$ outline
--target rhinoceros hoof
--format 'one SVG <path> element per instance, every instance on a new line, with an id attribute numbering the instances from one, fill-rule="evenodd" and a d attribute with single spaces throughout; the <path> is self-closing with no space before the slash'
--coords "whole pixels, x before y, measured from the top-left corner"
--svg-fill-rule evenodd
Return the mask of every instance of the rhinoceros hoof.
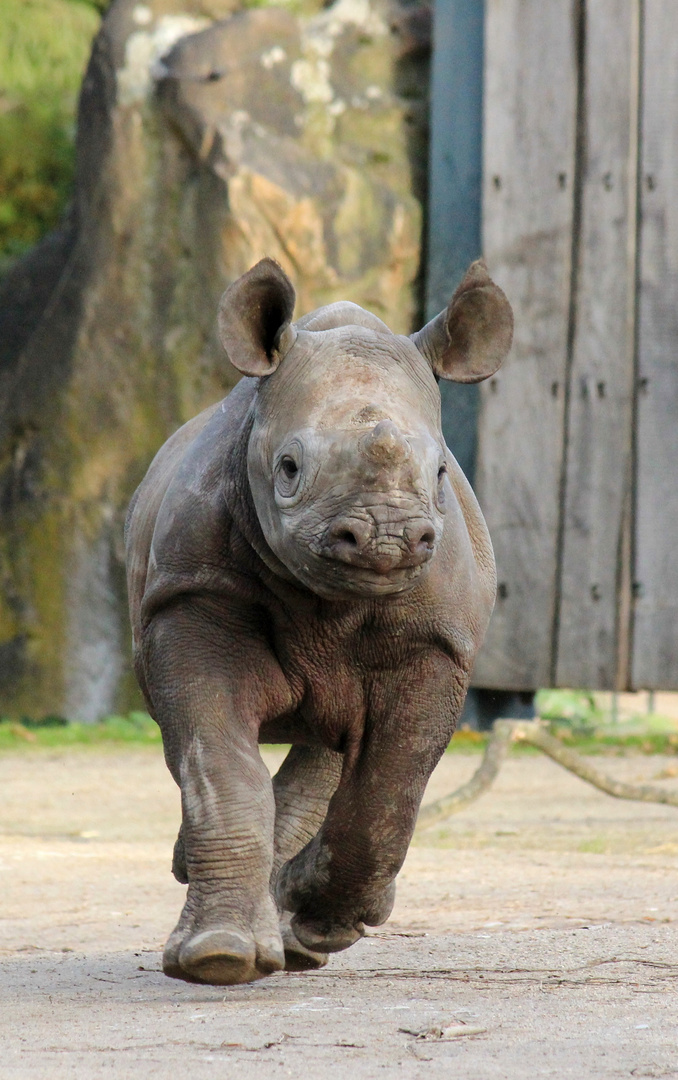
<path id="1" fill-rule="evenodd" d="M 291 927 L 296 938 L 311 952 L 327 954 L 344 950 L 350 947 L 364 935 L 364 925 L 360 922 L 353 926 L 329 925 L 325 923 L 302 919 L 295 915 L 291 921 Z"/>
<path id="2" fill-rule="evenodd" d="M 208 930 L 186 936 L 175 930 L 168 941 L 163 956 L 163 970 L 168 976 L 192 982 L 220 985 L 231 985 L 255 981 L 284 968 L 285 958 L 280 938 L 263 939 L 256 942 L 239 929 L 225 927 Z"/>
<path id="3" fill-rule="evenodd" d="M 284 950 L 285 960 L 285 970 L 298 972 L 308 970 L 316 970 L 326 965 L 328 961 L 327 953 L 313 951 L 307 948 L 301 943 L 290 926 L 291 914 L 286 911 L 281 918 L 280 927 Z"/>

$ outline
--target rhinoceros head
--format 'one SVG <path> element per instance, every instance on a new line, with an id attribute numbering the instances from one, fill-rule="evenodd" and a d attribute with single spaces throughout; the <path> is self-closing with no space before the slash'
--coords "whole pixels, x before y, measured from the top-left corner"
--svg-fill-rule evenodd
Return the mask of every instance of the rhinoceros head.
<path id="1" fill-rule="evenodd" d="M 448 453 L 441 431 L 438 377 L 464 382 L 480 381 L 496 371 L 511 345 L 512 317 L 507 298 L 491 280 L 482 261 L 472 265 L 446 310 L 410 338 L 393 334 L 380 319 L 352 303 L 342 302 L 323 307 L 292 324 L 295 294 L 291 283 L 278 264 L 266 258 L 227 289 L 220 303 L 219 324 L 221 342 L 234 366 L 246 375 L 260 378 L 248 451 L 248 475 L 257 515 L 268 545 L 291 573 L 321 597 L 376 596 L 401 592 L 413 585 L 434 558 L 454 493 L 447 477 Z"/>

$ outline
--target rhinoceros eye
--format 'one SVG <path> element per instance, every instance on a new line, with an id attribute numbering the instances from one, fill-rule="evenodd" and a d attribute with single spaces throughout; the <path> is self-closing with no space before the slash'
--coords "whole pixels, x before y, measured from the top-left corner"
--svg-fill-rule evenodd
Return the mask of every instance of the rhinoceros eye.
<path id="1" fill-rule="evenodd" d="M 280 466 L 281 470 L 287 478 L 288 480 L 292 480 L 298 473 L 298 465 L 291 456 L 285 456 L 281 459 Z"/>
<path id="2" fill-rule="evenodd" d="M 295 447 L 295 453 L 283 453 L 278 460 L 275 470 L 275 485 L 278 496 L 285 500 L 293 499 L 299 490 L 301 477 L 301 459 L 302 455 L 301 448 Z"/>
<path id="3" fill-rule="evenodd" d="M 435 500 L 440 511 L 445 512 L 446 505 L 445 488 L 445 479 L 447 475 L 447 467 L 445 463 L 442 463 L 438 469 L 437 478 L 437 490 L 435 496 Z"/>

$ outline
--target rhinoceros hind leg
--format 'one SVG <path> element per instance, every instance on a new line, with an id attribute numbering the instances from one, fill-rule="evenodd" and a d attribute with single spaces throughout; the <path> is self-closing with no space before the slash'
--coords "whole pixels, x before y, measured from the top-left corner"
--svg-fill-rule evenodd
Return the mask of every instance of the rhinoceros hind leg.
<path id="1" fill-rule="evenodd" d="M 273 786 L 276 808 L 273 869 L 271 881 L 274 888 L 278 872 L 285 863 L 296 855 L 316 834 L 324 821 L 330 800 L 340 780 L 343 762 L 343 755 L 322 746 L 308 746 L 294 745 L 273 778 Z"/>
<path id="2" fill-rule="evenodd" d="M 317 832 L 325 818 L 329 801 L 339 782 L 343 761 L 342 755 L 321 746 L 293 746 L 273 780 L 273 786 L 276 804 L 275 848 L 272 884 L 274 888 L 280 868 L 299 851 Z M 292 912 L 282 910 L 280 927 L 285 953 L 285 968 L 289 971 L 315 970 L 327 964 L 327 951 L 319 952 L 308 948 L 299 939 L 291 927 Z"/>
<path id="3" fill-rule="evenodd" d="M 185 845 L 183 833 L 183 824 L 179 827 L 179 832 L 173 849 L 172 870 L 172 874 L 179 883 L 184 884 L 188 884 L 188 874 L 186 862 L 186 858 Z"/>

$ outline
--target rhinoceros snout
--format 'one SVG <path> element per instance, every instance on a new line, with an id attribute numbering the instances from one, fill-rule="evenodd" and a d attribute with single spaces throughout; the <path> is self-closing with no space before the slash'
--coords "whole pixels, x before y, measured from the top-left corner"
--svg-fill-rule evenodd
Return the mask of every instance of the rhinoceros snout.
<path id="1" fill-rule="evenodd" d="M 354 566 L 370 570 L 380 574 L 387 574 L 395 569 L 420 566 L 431 558 L 435 549 L 435 531 L 433 525 L 424 519 L 400 524 L 389 523 L 387 531 L 380 530 L 364 518 L 340 517 L 332 524 L 326 533 L 323 554 L 327 557 Z"/>

